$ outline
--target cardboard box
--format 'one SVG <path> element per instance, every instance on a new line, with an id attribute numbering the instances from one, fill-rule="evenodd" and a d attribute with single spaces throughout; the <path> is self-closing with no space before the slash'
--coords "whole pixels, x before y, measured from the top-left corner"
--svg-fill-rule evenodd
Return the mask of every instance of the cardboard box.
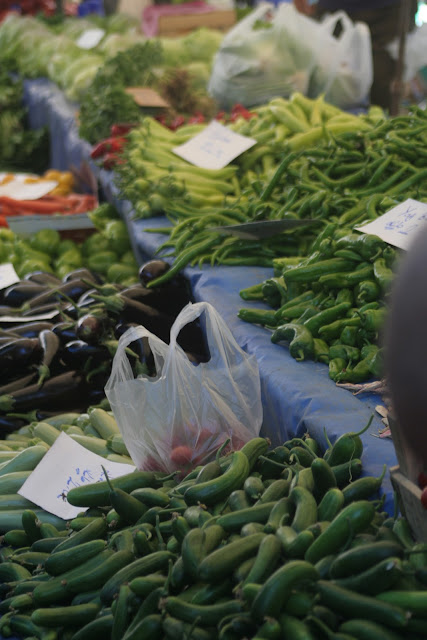
<path id="1" fill-rule="evenodd" d="M 158 31 L 158 35 L 164 37 L 174 37 L 184 35 L 195 29 L 203 27 L 225 31 L 231 28 L 236 22 L 236 10 L 216 10 L 206 13 L 189 13 L 182 15 L 163 15 L 159 16 Z"/>

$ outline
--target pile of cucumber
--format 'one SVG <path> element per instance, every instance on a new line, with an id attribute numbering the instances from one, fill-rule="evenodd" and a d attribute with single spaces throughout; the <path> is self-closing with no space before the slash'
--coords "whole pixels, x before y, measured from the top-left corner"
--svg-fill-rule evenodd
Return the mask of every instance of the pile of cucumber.
<path id="1" fill-rule="evenodd" d="M 5 531 L 0 552 L 0 634 L 5 637 L 83 640 L 87 639 L 214 640 L 263 639 L 312 640 L 384 640 L 425 638 L 427 602 L 427 546 L 414 542 L 407 520 L 384 513 L 381 484 L 386 468 L 379 478 L 362 475 L 362 432 L 342 434 L 323 454 L 313 437 L 294 438 L 273 449 L 266 438 L 254 438 L 237 451 L 224 455 L 222 447 L 214 460 L 183 477 L 139 470 L 116 479 L 70 489 L 66 497 L 71 504 L 82 508 L 82 513 L 69 523 L 40 520 L 37 510 L 19 507 L 20 525 Z M 44 447 L 37 440 L 32 447 Z"/>

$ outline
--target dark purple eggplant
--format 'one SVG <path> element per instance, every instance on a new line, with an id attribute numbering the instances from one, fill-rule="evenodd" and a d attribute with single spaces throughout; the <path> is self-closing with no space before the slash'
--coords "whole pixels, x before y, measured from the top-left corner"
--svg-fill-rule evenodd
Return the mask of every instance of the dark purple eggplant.
<path id="1" fill-rule="evenodd" d="M 20 307 L 31 299 L 49 290 L 45 285 L 29 282 L 20 282 L 6 288 L 3 295 L 3 299 L 4 303 L 16 308 Z"/>
<path id="2" fill-rule="evenodd" d="M 98 344 L 102 339 L 109 324 L 107 315 L 88 313 L 77 320 L 76 327 L 77 339 L 82 340 L 90 344 Z"/>
<path id="3" fill-rule="evenodd" d="M 89 389 L 88 392 L 88 404 L 93 407 L 99 405 L 104 399 L 105 401 L 105 393 L 104 388 L 100 389 Z"/>
<path id="4" fill-rule="evenodd" d="M 11 393 L 20 389 L 22 389 L 36 381 L 37 376 L 37 372 L 34 371 L 30 373 L 13 380 L 2 386 L 0 386 L 0 396 Z"/>
<path id="5" fill-rule="evenodd" d="M 0 324 L 1 322 L 1 316 L 13 316 L 18 314 L 18 310 L 15 308 L 10 306 L 4 305 L 0 305 Z"/>
<path id="6" fill-rule="evenodd" d="M 54 358 L 58 352 L 60 345 L 60 340 L 57 335 L 50 330 L 42 330 L 39 335 L 39 340 L 43 353 L 42 361 L 38 366 L 38 372 L 39 376 L 38 383 L 41 384 L 45 380 L 49 378 L 51 374 L 50 367 Z"/>
<path id="7" fill-rule="evenodd" d="M 162 275 L 167 272 L 170 268 L 170 264 L 162 260 L 158 259 L 154 259 L 145 263 L 140 267 L 139 272 L 139 276 L 140 280 L 144 285 Z"/>
<path id="8" fill-rule="evenodd" d="M 78 279 L 82 279 L 94 282 L 101 285 L 103 281 L 100 277 L 86 268 L 82 267 L 72 271 L 65 275 L 61 282 L 66 283 Z"/>
<path id="9" fill-rule="evenodd" d="M 91 345 L 81 340 L 76 340 L 66 344 L 61 350 L 60 355 L 61 359 L 66 365 L 78 370 L 82 369 L 86 365 L 87 365 L 90 358 L 91 366 L 96 366 L 105 361 L 112 360 L 108 349 L 101 345 Z"/>
<path id="10" fill-rule="evenodd" d="M 48 330 L 52 330 L 53 324 L 49 322 L 45 321 L 34 321 L 36 322 L 31 322 L 13 326 L 13 333 L 20 337 L 25 337 L 30 338 L 37 337 L 41 331 Z"/>
<path id="11" fill-rule="evenodd" d="M 27 367 L 38 362 L 40 358 L 42 348 L 38 338 L 19 338 L 0 347 L 0 371 L 4 374 L 8 375 L 12 372 L 19 370 L 23 367 Z"/>
<path id="12" fill-rule="evenodd" d="M 35 271 L 25 275 L 23 279 L 26 281 L 29 281 L 44 285 L 51 285 L 56 286 L 61 284 L 61 280 L 52 274 L 47 272 L 41 271 Z"/>
<path id="13" fill-rule="evenodd" d="M 165 313 L 158 311 L 151 307 L 137 301 L 128 299 L 121 295 L 124 305 L 118 318 L 122 321 L 136 322 L 144 326 L 151 332 L 161 338 L 164 342 L 169 343 L 170 339 L 170 329 L 176 318 Z M 188 324 L 181 329 L 177 339 L 178 344 L 186 351 L 202 355 L 206 353 L 204 337 L 197 320 Z"/>
<path id="14" fill-rule="evenodd" d="M 161 287 L 153 289 L 149 289 L 140 284 L 136 284 L 121 290 L 120 294 L 128 298 L 133 299 L 153 307 L 158 310 L 174 316 L 178 315 L 184 306 L 190 302 L 190 298 L 187 291 L 184 287 L 173 286 Z"/>
<path id="15" fill-rule="evenodd" d="M 0 438 L 3 439 L 5 434 L 8 434 L 18 430 L 26 424 L 26 422 L 24 419 L 11 416 L 3 415 L 5 416 L 0 416 Z"/>
<path id="16" fill-rule="evenodd" d="M 51 378 L 42 385 L 34 384 L 12 393 L 0 396 L 0 412 L 5 413 L 13 412 L 16 413 L 21 413 L 32 410 L 35 406 L 40 409 L 47 409 L 53 411 L 58 408 L 64 411 L 68 410 L 70 407 L 83 406 L 87 399 L 84 377 L 75 371 L 70 371 Z"/>
<path id="17" fill-rule="evenodd" d="M 57 335 L 60 340 L 61 344 L 65 345 L 66 343 L 77 339 L 75 324 L 74 322 L 61 322 L 52 326 L 52 330 L 55 335 Z"/>
<path id="18" fill-rule="evenodd" d="M 7 344 L 16 340 L 17 339 L 18 339 L 22 336 L 0 336 L 0 346 Z"/>
<path id="19" fill-rule="evenodd" d="M 75 279 L 53 288 L 48 291 L 37 296 L 28 301 L 27 305 L 32 308 L 47 304 L 53 302 L 60 301 L 70 297 L 73 300 L 78 300 L 81 295 L 90 288 L 90 284 L 87 283 L 80 279 Z"/>
<path id="20" fill-rule="evenodd" d="M 119 340 L 122 335 L 130 328 L 133 327 L 138 326 L 138 323 L 124 323 L 120 322 L 115 325 L 113 332 L 115 339 Z"/>
<path id="21" fill-rule="evenodd" d="M 33 322 L 34 317 L 42 316 L 46 314 L 56 311 L 55 315 L 48 319 L 54 324 L 59 321 L 65 320 L 61 312 L 65 312 L 68 306 L 68 303 L 50 302 L 50 303 L 41 305 L 30 309 L 28 309 L 19 316 L 19 323 L 21 323 L 24 318 L 28 318 L 28 322 Z M 0 322 L 1 324 L 1 317 Z"/>

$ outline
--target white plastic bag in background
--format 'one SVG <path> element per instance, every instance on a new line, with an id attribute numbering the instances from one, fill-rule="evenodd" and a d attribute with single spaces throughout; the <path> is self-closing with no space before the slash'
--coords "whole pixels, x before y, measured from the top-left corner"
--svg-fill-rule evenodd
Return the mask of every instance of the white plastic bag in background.
<path id="1" fill-rule="evenodd" d="M 247 355 L 239 346 L 221 317 L 209 303 L 202 302 L 185 306 L 172 326 L 169 346 L 142 326 L 129 328 L 121 338 L 113 361 L 111 375 L 105 388 L 106 394 L 128 450 L 134 463 L 140 469 L 170 471 L 178 469 L 186 471 L 207 461 L 226 439 L 231 438 L 231 447 L 238 449 L 248 440 L 258 435 L 262 420 L 262 409 L 258 365 L 254 356 Z M 211 359 L 206 363 L 192 364 L 176 341 L 180 329 L 201 315 L 204 314 L 207 344 Z M 156 377 L 140 376 L 135 379 L 125 350 L 133 341 L 148 337 L 156 368 Z"/>
<path id="2" fill-rule="evenodd" d="M 308 93 L 309 97 L 314 98 L 323 93 L 326 101 L 341 108 L 350 108 L 363 104 L 368 98 L 373 79 L 373 67 L 371 38 L 368 26 L 362 22 L 354 23 L 344 11 L 338 11 L 325 17 L 318 25 L 312 44 L 316 59 L 316 65 L 311 78 Z M 339 35 L 335 38 L 334 33 L 339 24 L 341 29 Z"/>
<path id="3" fill-rule="evenodd" d="M 306 94 L 310 76 L 314 63 L 314 54 L 309 45 L 317 25 L 314 21 L 300 13 L 290 4 L 282 3 L 276 8 L 271 4 L 265 2 L 239 22 L 226 34 L 214 59 L 213 69 L 208 86 L 208 91 L 224 109 L 240 102 L 246 106 L 262 105 L 275 97 L 289 97 L 295 90 Z M 257 28 L 260 21 L 267 21 L 272 26 Z"/>
<path id="4" fill-rule="evenodd" d="M 414 78 L 420 70 L 427 66 L 427 24 L 423 24 L 422 26 L 418 27 L 406 36 L 403 82 L 409 82 Z M 386 47 L 393 59 L 397 60 L 399 52 L 399 40 L 395 39 Z"/>

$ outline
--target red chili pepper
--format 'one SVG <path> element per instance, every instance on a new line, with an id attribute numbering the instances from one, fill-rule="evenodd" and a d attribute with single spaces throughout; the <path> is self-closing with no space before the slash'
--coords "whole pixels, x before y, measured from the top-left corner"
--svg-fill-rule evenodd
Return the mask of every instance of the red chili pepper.
<path id="1" fill-rule="evenodd" d="M 422 491 L 420 499 L 421 503 L 425 510 L 426 508 L 427 510 L 427 487 L 425 487 Z"/>
<path id="2" fill-rule="evenodd" d="M 200 124 L 205 122 L 205 118 L 202 113 L 198 112 L 189 118 L 187 124 Z"/>
<path id="3" fill-rule="evenodd" d="M 215 117 L 216 120 L 221 120 L 225 119 L 226 114 L 224 110 L 222 110 L 218 112 Z"/>
<path id="4" fill-rule="evenodd" d="M 185 124 L 185 119 L 182 115 L 178 115 L 172 120 L 168 126 L 168 128 L 174 131 L 181 126 Z"/>
<path id="5" fill-rule="evenodd" d="M 231 121 L 235 121 L 239 116 L 242 117 L 247 120 L 251 119 L 253 117 L 257 117 L 257 114 L 246 109 L 242 104 L 238 103 L 232 107 L 231 116 Z"/>
<path id="6" fill-rule="evenodd" d="M 122 164 L 124 163 L 124 159 L 119 155 L 117 153 L 111 152 L 112 153 L 107 153 L 103 158 L 102 166 L 104 169 L 109 170 L 113 168 L 118 164 Z"/>
<path id="7" fill-rule="evenodd" d="M 111 136 L 113 137 L 126 135 L 129 131 L 135 128 L 136 124 L 132 123 L 116 123 L 118 124 L 113 124 L 111 127 Z"/>
<path id="8" fill-rule="evenodd" d="M 127 143 L 127 139 L 123 137 L 110 137 L 100 142 L 93 147 L 90 155 L 92 159 L 100 158 L 107 153 L 114 152 L 112 153 L 117 153 L 121 151 Z"/>

